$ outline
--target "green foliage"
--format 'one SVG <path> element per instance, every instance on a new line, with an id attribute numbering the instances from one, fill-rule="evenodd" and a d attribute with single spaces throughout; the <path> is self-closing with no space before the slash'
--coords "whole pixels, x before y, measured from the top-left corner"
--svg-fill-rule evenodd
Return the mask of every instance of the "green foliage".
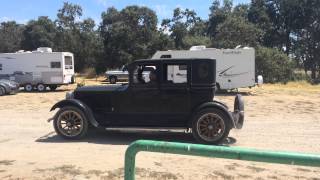
<path id="1" fill-rule="evenodd" d="M 21 44 L 22 49 L 27 50 L 34 50 L 38 48 L 39 47 L 54 47 L 54 40 L 56 33 L 56 28 L 54 22 L 49 19 L 48 17 L 44 16 L 40 16 L 37 20 L 33 20 L 29 21 L 27 25 L 25 27 L 23 33 L 24 38 Z"/>
<path id="2" fill-rule="evenodd" d="M 102 13 L 102 21 L 100 28 L 100 32 L 103 39 L 104 48 L 105 56 L 105 62 L 100 63 L 106 67 L 119 67 L 123 65 L 131 62 L 136 59 L 147 58 L 157 50 L 153 48 L 158 48 L 163 45 L 159 44 L 155 42 L 164 38 L 157 30 L 157 17 L 154 11 L 146 7 L 133 6 L 129 6 L 118 12 L 115 8 L 110 8 L 105 12 Z"/>
<path id="3" fill-rule="evenodd" d="M 292 61 L 289 60 L 288 56 L 284 53 L 280 51 L 275 49 L 262 47 L 258 47 L 256 50 L 256 74 L 258 75 L 262 75 L 264 79 L 265 82 L 270 83 L 281 82 L 285 83 L 292 79 L 293 77 L 293 65 Z"/>
<path id="4" fill-rule="evenodd" d="M 239 16 L 230 16 L 226 18 L 226 20 L 217 27 L 217 33 L 213 39 L 213 45 L 219 48 L 234 48 L 239 45 L 254 47 L 256 47 L 257 46 L 262 33 L 260 29 L 259 29 L 253 24 L 246 21 L 243 17 Z"/>
<path id="5" fill-rule="evenodd" d="M 7 22 L 2 22 L 0 25 L 0 52 L 14 52 L 20 49 L 20 45 L 22 41 L 23 37 L 22 34 L 24 27 L 25 26 L 17 24 L 15 21 L 9 21 Z"/>
<path id="6" fill-rule="evenodd" d="M 175 48 L 178 49 L 184 49 L 188 48 L 191 44 L 184 44 L 189 42 L 196 41 L 196 44 L 200 43 L 199 39 L 204 39 L 204 37 L 201 37 L 206 35 L 206 23 L 201 20 L 193 10 L 186 9 L 184 10 L 179 9 L 181 8 L 176 8 L 173 13 L 173 17 L 170 19 L 164 19 L 162 22 L 161 27 L 162 25 L 162 30 L 167 30 L 171 33 L 170 36 L 173 39 Z"/>

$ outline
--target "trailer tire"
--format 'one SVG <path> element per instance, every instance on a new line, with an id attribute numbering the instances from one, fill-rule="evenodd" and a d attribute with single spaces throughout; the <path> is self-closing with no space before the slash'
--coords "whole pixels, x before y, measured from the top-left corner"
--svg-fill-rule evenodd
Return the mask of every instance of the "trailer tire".
<path id="1" fill-rule="evenodd" d="M 116 84 L 117 80 L 116 76 L 110 76 L 109 78 L 109 82 L 112 84 Z"/>
<path id="2" fill-rule="evenodd" d="M 40 83 L 37 85 L 37 90 L 40 92 L 44 92 L 46 90 L 46 86 L 44 84 Z"/>
<path id="3" fill-rule="evenodd" d="M 56 85 L 49 85 L 49 87 L 51 91 L 55 91 L 56 90 L 58 86 Z"/>
<path id="4" fill-rule="evenodd" d="M 31 84 L 27 84 L 24 86 L 24 90 L 28 92 L 31 92 L 33 90 L 33 86 Z"/>
<path id="5" fill-rule="evenodd" d="M 2 96 L 6 94 L 5 88 L 2 86 L 0 86 L 0 96 Z"/>

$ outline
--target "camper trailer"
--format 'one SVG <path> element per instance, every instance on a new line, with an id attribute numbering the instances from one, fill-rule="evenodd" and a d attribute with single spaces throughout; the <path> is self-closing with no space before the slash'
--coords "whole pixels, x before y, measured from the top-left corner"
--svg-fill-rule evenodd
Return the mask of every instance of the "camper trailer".
<path id="1" fill-rule="evenodd" d="M 51 90 L 55 90 L 58 86 L 73 83 L 74 81 L 74 58 L 72 53 L 68 52 L 52 52 L 52 48 L 39 48 L 35 51 L 25 51 L 21 50 L 15 53 L 0 53 L 0 78 L 4 78 L 9 79 L 15 81 L 21 85 L 27 91 L 37 90 L 40 91 L 45 91 L 48 86 Z"/>
<path id="2" fill-rule="evenodd" d="M 216 79 L 217 89 L 222 90 L 230 90 L 245 87 L 252 87 L 256 85 L 255 76 L 255 52 L 253 48 L 246 47 L 242 48 L 230 49 L 223 49 L 207 48 L 204 46 L 194 46 L 187 50 L 180 50 L 158 51 L 153 55 L 152 59 L 175 58 L 175 59 L 180 58 L 184 59 L 187 58 L 205 58 L 216 59 Z M 176 82 L 182 81 L 186 75 L 186 69 L 182 66 L 177 68 L 170 70 L 171 75 L 171 79 Z"/>

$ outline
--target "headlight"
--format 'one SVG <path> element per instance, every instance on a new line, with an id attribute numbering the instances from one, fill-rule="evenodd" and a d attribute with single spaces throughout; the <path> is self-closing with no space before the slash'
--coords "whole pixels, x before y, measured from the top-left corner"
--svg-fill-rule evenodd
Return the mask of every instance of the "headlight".
<path id="1" fill-rule="evenodd" d="M 66 95 L 66 99 L 73 99 L 74 97 L 74 93 L 72 92 L 67 92 Z"/>

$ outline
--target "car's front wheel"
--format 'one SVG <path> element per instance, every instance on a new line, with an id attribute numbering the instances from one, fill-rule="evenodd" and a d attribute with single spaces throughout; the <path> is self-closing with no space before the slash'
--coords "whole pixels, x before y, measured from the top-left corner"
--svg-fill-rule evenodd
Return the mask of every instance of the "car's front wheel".
<path id="1" fill-rule="evenodd" d="M 80 139 L 84 137 L 87 133 L 88 129 L 88 122 L 85 115 L 84 114 L 79 108 L 71 106 L 67 106 L 60 109 L 55 116 L 53 122 L 56 133 L 66 139 Z"/>
<path id="2" fill-rule="evenodd" d="M 215 108 L 208 108 L 201 110 L 193 117 L 192 126 L 192 133 L 195 139 L 199 142 L 205 144 L 218 144 L 222 142 L 228 135 L 230 131 L 231 127 L 231 123 L 228 118 L 223 111 L 220 110 Z"/>

